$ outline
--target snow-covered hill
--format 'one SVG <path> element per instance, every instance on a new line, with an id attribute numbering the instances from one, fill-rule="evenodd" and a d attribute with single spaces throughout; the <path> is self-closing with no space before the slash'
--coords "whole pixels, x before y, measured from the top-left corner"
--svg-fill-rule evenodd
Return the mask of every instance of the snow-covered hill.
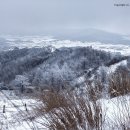
<path id="1" fill-rule="evenodd" d="M 7 84 L 11 82 L 12 80 L 17 79 L 17 75 L 22 75 L 27 76 L 30 83 L 36 86 L 59 86 L 59 87 L 63 85 L 64 84 L 68 84 L 76 78 L 77 78 L 85 73 L 87 73 L 87 70 L 91 68 L 99 67 L 100 65 L 109 63 L 115 56 L 111 55 L 111 54 L 104 51 L 95 50 L 90 47 L 73 47 L 69 48 L 63 47 L 58 49 L 54 49 L 51 47 L 45 47 L 43 48 L 31 48 L 29 49 L 25 48 L 21 49 L 15 48 L 14 50 L 10 51 L 1 52 L 0 55 L 0 81 L 5 83 Z M 119 57 L 123 57 L 120 54 Z"/>

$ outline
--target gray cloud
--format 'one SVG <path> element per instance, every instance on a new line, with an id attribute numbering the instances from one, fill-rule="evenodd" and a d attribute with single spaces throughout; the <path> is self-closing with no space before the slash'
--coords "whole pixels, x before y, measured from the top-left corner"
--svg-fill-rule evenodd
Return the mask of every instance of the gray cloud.
<path id="1" fill-rule="evenodd" d="M 60 30 L 60 31 L 64 31 L 76 29 L 81 29 L 94 28 L 101 29 L 107 31 L 124 34 L 130 34 L 130 6 L 122 7 L 116 7 L 115 8 L 114 3 L 129 3 L 130 5 L 130 0 L 76 0 L 0 0 L 0 34 L 23 34 L 27 35 L 36 34 L 51 34 L 55 33 Z"/>

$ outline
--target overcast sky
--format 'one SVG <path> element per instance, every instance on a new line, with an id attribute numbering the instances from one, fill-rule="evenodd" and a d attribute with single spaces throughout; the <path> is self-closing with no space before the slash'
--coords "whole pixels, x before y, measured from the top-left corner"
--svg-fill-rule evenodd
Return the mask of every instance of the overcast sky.
<path id="1" fill-rule="evenodd" d="M 29 35 L 34 34 L 38 35 L 39 34 L 43 34 L 43 35 L 49 32 L 56 32 L 59 30 L 69 30 L 80 29 L 95 28 L 117 33 L 124 34 L 129 34 L 130 36 L 130 6 L 120 7 L 118 7 L 114 6 L 114 3 L 121 3 L 130 4 L 130 0 L 0 0 L 0 34 L 22 34 Z"/>

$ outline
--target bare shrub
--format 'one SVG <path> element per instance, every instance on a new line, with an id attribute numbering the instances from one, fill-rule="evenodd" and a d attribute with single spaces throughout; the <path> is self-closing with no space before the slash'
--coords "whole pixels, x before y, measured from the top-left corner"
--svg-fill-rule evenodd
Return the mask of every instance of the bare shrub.
<path id="1" fill-rule="evenodd" d="M 128 94 L 130 91 L 130 76 L 128 71 L 119 71 L 117 72 L 110 77 L 109 82 L 109 93 L 111 97 L 116 97 L 122 95 Z"/>
<path id="2" fill-rule="evenodd" d="M 48 112 L 56 108 L 63 107 L 67 107 L 68 105 L 68 103 L 65 96 L 64 96 L 60 93 L 56 92 L 58 91 L 53 91 L 47 90 L 49 91 L 43 91 L 42 94 L 39 95 L 40 99 L 39 97 L 40 101 L 42 101 L 44 105 L 44 111 L 47 112 Z"/>
<path id="3" fill-rule="evenodd" d="M 95 81 L 94 83 L 90 83 L 86 82 L 86 87 L 85 92 L 87 97 L 88 95 L 88 99 L 91 101 L 96 101 L 101 98 L 102 98 L 103 91 L 104 87 L 103 83 L 102 83 L 99 81 Z"/>
<path id="4" fill-rule="evenodd" d="M 102 112 L 101 105 L 96 103 L 97 102 L 91 102 L 85 97 L 81 97 L 74 92 L 63 92 L 57 93 L 49 91 L 46 91 L 41 97 L 40 95 L 40 99 L 43 103 L 43 105 L 39 108 L 37 110 L 37 114 L 39 113 L 40 117 L 42 115 L 46 121 L 48 123 L 44 124 L 44 125 L 48 127 L 51 130 L 80 130 L 78 129 L 85 130 L 93 130 L 91 129 L 101 130 L 102 128 L 103 119 L 102 118 Z"/>

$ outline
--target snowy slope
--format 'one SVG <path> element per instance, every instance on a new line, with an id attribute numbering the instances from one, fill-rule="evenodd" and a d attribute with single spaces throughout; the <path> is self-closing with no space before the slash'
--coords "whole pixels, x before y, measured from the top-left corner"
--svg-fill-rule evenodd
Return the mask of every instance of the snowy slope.
<path id="1" fill-rule="evenodd" d="M 29 118 L 33 117 L 33 108 L 35 108 L 37 104 L 37 102 L 33 99 L 20 98 L 14 95 L 12 91 L 0 91 L 0 126 L 1 130 L 30 130 L 35 129 L 37 128 L 38 130 L 42 129 L 44 130 L 43 126 L 41 127 L 37 122 L 29 120 L 26 118 L 31 117 Z M 5 111 L 3 114 L 3 108 L 5 106 Z M 26 108 L 25 106 L 26 103 Z"/>

